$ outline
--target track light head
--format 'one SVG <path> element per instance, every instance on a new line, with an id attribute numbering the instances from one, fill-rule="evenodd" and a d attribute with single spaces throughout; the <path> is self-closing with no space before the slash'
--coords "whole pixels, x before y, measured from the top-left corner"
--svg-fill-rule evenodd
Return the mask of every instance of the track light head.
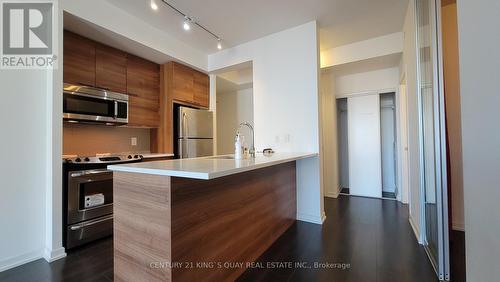
<path id="1" fill-rule="evenodd" d="M 218 39 L 217 47 L 219 51 L 220 50 L 222 49 L 221 39 Z"/>
<path id="2" fill-rule="evenodd" d="M 154 11 L 158 10 L 158 6 L 154 0 L 151 0 L 150 5 L 153 11 L 154 9 Z"/>
<path id="3" fill-rule="evenodd" d="M 183 29 L 187 31 L 189 31 L 191 27 L 190 24 L 191 20 L 187 17 L 185 17 L 185 19 L 183 23 Z"/>

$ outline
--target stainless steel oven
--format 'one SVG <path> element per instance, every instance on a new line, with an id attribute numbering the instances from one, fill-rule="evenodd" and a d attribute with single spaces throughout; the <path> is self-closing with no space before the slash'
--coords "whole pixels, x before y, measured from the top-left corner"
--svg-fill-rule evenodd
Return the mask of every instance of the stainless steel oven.
<path id="1" fill-rule="evenodd" d="M 68 173 L 68 192 L 67 190 L 68 199 L 67 220 L 68 248 L 85 243 L 90 240 L 95 239 L 96 235 L 101 236 L 111 235 L 112 229 L 106 228 L 107 225 L 112 227 L 113 219 L 112 215 L 113 209 L 113 176 L 112 172 L 105 169 L 96 169 L 92 170 L 74 171 Z M 96 230 L 96 226 L 104 227 Z"/>
<path id="2" fill-rule="evenodd" d="M 128 123 L 128 103 L 129 97 L 125 94 L 113 92 L 109 90 L 86 86 L 68 84 L 64 84 L 63 101 L 63 117 L 65 121 L 76 122 L 81 122 L 102 123 L 110 125 L 122 125 Z"/>
<path id="3" fill-rule="evenodd" d="M 77 157 L 64 160 L 63 169 L 64 180 L 65 186 L 63 195 L 64 203 L 64 230 L 63 228 L 64 238 L 63 243 L 66 248 L 70 249 L 101 238 L 112 235 L 113 229 L 113 172 L 106 169 L 107 165 L 119 163 L 138 162 L 142 160 L 142 157 L 138 155 L 127 155 L 123 156 L 89 157 Z"/>

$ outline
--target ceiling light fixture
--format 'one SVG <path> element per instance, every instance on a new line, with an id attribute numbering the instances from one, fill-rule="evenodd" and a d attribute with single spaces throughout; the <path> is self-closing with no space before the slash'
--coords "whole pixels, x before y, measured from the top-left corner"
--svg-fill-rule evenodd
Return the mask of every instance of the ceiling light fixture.
<path id="1" fill-rule="evenodd" d="M 199 23 L 193 20 L 193 18 L 184 13 L 175 7 L 166 0 L 161 0 L 162 2 L 178 13 L 184 17 L 183 27 L 186 31 L 190 30 L 191 26 L 191 24 L 197 26 L 203 30 L 208 33 L 216 39 L 218 43 L 217 42 L 217 47 L 220 51 L 222 48 L 222 43 L 221 45 L 222 38 L 211 31 Z M 152 0 L 151 5 L 151 7 L 155 10 L 157 10 L 153 8 L 153 1 L 155 0 Z"/>
<path id="2" fill-rule="evenodd" d="M 157 9 L 158 11 L 158 6 L 154 0 L 151 0 L 150 5 L 152 9 L 156 11 Z"/>

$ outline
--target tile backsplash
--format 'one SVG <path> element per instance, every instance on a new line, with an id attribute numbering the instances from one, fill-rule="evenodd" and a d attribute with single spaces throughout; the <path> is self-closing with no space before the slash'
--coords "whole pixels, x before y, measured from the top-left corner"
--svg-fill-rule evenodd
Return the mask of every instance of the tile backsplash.
<path id="1" fill-rule="evenodd" d="M 79 124 L 69 124 L 65 123 L 63 129 L 63 155 L 94 155 L 97 153 L 112 153 L 135 152 L 150 152 L 150 129 L 144 128 L 137 128 L 119 127 Z M 132 147 L 132 138 L 136 138 L 136 145 Z"/>

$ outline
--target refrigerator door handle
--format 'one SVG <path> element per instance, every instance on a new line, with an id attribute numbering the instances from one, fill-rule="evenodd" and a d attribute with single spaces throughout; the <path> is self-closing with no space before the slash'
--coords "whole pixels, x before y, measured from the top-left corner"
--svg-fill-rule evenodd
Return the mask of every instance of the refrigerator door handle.
<path id="1" fill-rule="evenodd" d="M 185 138 L 183 139 L 188 139 L 188 120 L 187 113 L 184 112 L 183 115 L 184 132 L 183 137 Z"/>
<path id="2" fill-rule="evenodd" d="M 188 137 L 187 138 L 188 132 L 187 115 L 184 111 L 182 115 L 183 121 L 183 139 L 182 146 L 181 150 L 182 150 L 181 154 L 181 158 L 185 158 L 187 157 L 186 146 L 187 141 Z"/>

